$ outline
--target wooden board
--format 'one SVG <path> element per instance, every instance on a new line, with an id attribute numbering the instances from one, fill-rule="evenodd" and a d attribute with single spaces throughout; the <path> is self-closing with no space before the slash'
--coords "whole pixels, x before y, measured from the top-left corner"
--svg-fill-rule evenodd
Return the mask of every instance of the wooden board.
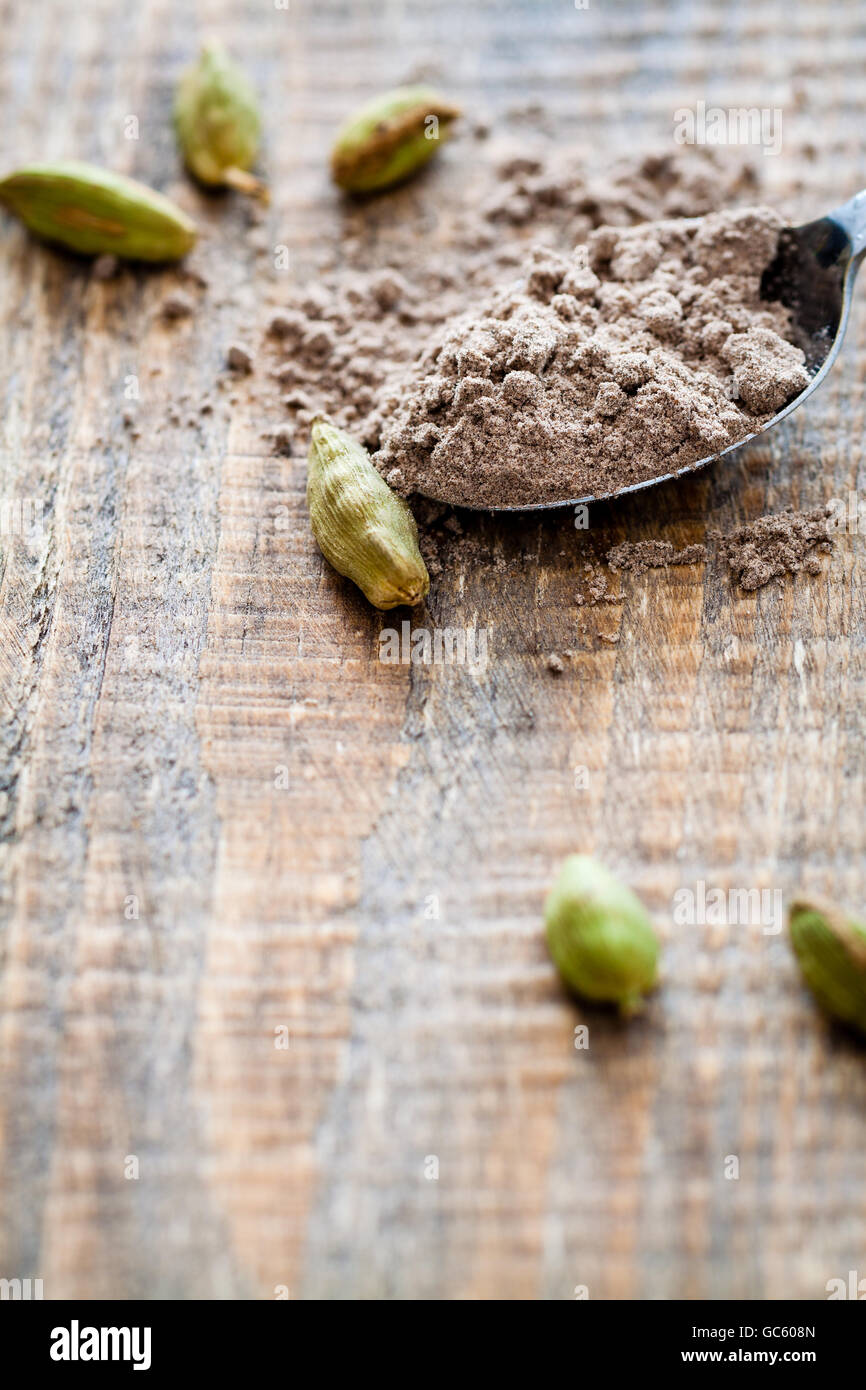
<path id="1" fill-rule="evenodd" d="M 425 71 L 503 128 L 527 122 L 513 111 L 541 103 L 550 140 L 585 141 L 589 153 L 670 146 L 674 110 L 697 102 L 782 108 L 783 152 L 766 160 L 769 188 L 800 178 L 803 216 L 818 215 L 866 183 L 861 104 L 866 21 L 856 0 L 781 8 L 767 0 L 706 5 L 434 3 L 144 4 L 4 5 L 1 163 L 74 155 L 105 162 L 179 196 L 205 225 L 199 312 L 169 332 L 155 310 L 183 272 L 127 273 L 103 284 L 2 221 L 0 495 L 43 504 L 42 535 L 4 539 L 2 554 L 2 897 L 2 1277 L 42 1277 L 46 1297 L 292 1298 L 571 1298 L 584 1285 L 592 1298 L 824 1298 L 826 1281 L 863 1266 L 866 1067 L 863 1050 L 822 1023 L 801 987 L 784 937 L 745 927 L 676 927 L 671 902 L 680 887 L 807 889 L 864 905 L 866 629 L 862 536 L 843 537 L 821 575 L 739 594 L 719 564 L 620 578 L 600 625 L 615 642 L 581 634 L 577 594 L 585 560 L 624 538 L 702 539 L 706 528 L 861 490 L 866 315 L 857 304 L 845 352 L 828 385 L 765 444 L 696 479 L 595 511 L 587 534 L 568 515 L 463 521 L 491 558 L 466 570 L 457 536 L 429 600 L 431 625 L 489 631 L 488 668 L 385 666 L 376 659 L 382 619 L 324 565 L 307 531 L 303 458 L 272 458 L 243 384 L 223 412 L 170 419 L 171 401 L 212 393 L 228 341 L 272 295 L 263 258 L 237 200 L 206 201 L 182 179 L 169 126 L 172 83 L 205 31 L 225 37 L 265 94 L 273 197 L 263 244 L 288 243 L 299 279 L 337 234 L 340 209 L 324 170 L 332 128 L 358 98 Z M 577 848 L 601 855 L 644 896 L 665 939 L 664 985 L 644 1018 L 627 1026 L 569 1003 L 558 987 L 539 931 L 542 897 L 563 855 Z M 472 186 L 472 146 L 444 154 L 436 188 Z M 137 439 L 123 425 L 131 377 L 138 380 Z M 558 678 L 545 656 L 572 650 Z M 589 1050 L 573 1045 L 579 1024 L 589 1023 Z"/>

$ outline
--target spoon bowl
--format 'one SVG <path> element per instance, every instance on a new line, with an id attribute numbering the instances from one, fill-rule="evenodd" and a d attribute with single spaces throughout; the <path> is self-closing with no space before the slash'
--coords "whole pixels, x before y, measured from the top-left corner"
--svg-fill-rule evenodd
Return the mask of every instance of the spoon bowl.
<path id="1" fill-rule="evenodd" d="M 866 245 L 866 189 L 824 217 L 783 231 L 775 260 L 763 272 L 760 296 L 769 301 L 779 301 L 790 310 L 792 321 L 792 341 L 803 350 L 811 379 L 808 386 L 760 428 L 718 451 L 678 469 L 608 492 L 532 504 L 471 507 L 462 502 L 454 503 L 467 510 L 526 512 L 587 504 L 635 492 L 699 470 L 768 431 L 793 412 L 822 384 L 840 351 L 847 323 L 855 280 Z M 453 499 L 426 493 L 433 501 L 451 503 Z"/>

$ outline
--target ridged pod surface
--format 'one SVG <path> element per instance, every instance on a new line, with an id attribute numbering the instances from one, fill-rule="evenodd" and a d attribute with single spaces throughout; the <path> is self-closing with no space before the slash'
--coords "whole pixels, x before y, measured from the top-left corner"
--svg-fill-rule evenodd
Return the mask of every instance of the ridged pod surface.
<path id="1" fill-rule="evenodd" d="M 205 45 L 199 58 L 182 75 L 178 85 L 174 108 L 175 125 L 179 144 L 186 164 L 192 174 L 204 185 L 235 188 L 242 192 L 264 197 L 266 190 L 261 181 L 248 173 L 258 154 L 261 134 L 261 119 L 256 93 L 243 72 L 217 41 Z"/>
<path id="2" fill-rule="evenodd" d="M 417 528 L 408 504 L 390 489 L 373 465 L 366 450 L 342 430 L 322 418 L 313 422 L 308 464 L 307 498 L 313 532 L 325 557 L 339 573 L 355 582 L 374 606 L 381 609 L 418 604 L 429 591 L 429 577 L 418 547 Z"/>
<path id="3" fill-rule="evenodd" d="M 342 189 L 357 193 L 371 192 L 389 187 L 411 176 L 432 158 L 449 134 L 454 121 L 460 114 L 459 108 L 446 101 L 430 88 L 417 86 L 397 89 L 376 98 L 355 112 L 338 131 L 331 157 L 333 179 Z"/>

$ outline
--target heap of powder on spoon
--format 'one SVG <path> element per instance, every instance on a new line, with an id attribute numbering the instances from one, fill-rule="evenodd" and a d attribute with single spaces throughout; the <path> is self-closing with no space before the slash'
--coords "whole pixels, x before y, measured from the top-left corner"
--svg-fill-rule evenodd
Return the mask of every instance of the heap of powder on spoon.
<path id="1" fill-rule="evenodd" d="M 600 227 L 568 257 L 545 247 L 532 250 L 525 274 L 440 330 L 422 356 L 388 381 L 369 432 L 378 437 L 374 461 L 393 487 L 471 506 L 524 505 L 603 494 L 680 469 L 753 433 L 809 384 L 803 354 L 787 337 L 791 320 L 784 306 L 760 299 L 761 275 L 776 253 L 782 220 L 767 207 L 716 212 L 699 221 L 670 220 L 628 228 Z"/>

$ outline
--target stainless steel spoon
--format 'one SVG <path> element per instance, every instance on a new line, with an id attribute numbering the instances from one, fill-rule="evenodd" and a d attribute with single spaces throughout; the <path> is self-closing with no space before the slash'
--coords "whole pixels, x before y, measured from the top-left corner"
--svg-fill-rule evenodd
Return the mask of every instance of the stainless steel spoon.
<path id="1" fill-rule="evenodd" d="M 463 502 L 453 503 L 466 509 L 492 511 L 528 511 L 575 505 L 619 497 L 696 471 L 766 432 L 799 407 L 824 381 L 839 353 L 849 314 L 854 283 L 866 246 L 866 189 L 823 218 L 783 231 L 777 258 L 764 272 L 761 288 L 762 298 L 780 301 L 791 310 L 794 331 L 792 337 L 805 354 L 807 369 L 813 374 L 809 385 L 763 426 L 720 451 L 681 468 L 607 493 L 532 504 L 467 508 Z M 449 503 L 449 498 L 439 495 L 433 500 Z"/>

